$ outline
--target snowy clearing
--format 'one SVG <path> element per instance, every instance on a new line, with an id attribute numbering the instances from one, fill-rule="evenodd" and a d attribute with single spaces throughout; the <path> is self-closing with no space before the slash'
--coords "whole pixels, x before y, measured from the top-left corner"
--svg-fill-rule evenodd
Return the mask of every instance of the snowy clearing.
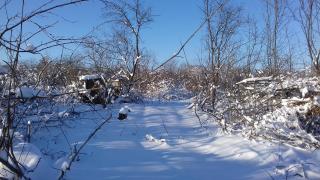
<path id="1" fill-rule="evenodd" d="M 264 142 L 254 142 L 238 136 L 228 135 L 223 135 L 218 128 L 212 125 L 201 128 L 197 119 L 192 110 L 187 109 L 188 103 L 178 101 L 174 102 L 151 102 L 144 104 L 126 104 L 132 111 L 128 115 L 128 120 L 120 121 L 115 118 L 121 107 L 113 107 L 113 119 L 103 127 L 85 147 L 77 160 L 66 174 L 65 179 L 75 180 L 96 179 L 273 179 L 316 179 L 320 179 L 320 170 L 319 165 L 320 155 L 319 151 L 310 152 L 292 147 Z M 78 118 L 68 121 L 62 130 L 58 128 L 44 128 L 36 133 L 33 142 L 42 152 L 41 160 L 36 171 L 26 174 L 34 179 L 56 179 L 66 164 L 70 145 L 76 143 L 81 144 L 91 131 L 100 123 L 97 119 L 107 115 L 109 110 L 97 106 L 98 111 L 81 114 Z M 81 105 L 78 111 L 83 111 L 90 106 Z M 27 153 L 25 148 L 23 159 L 30 158 Z M 201 118 L 209 118 L 204 113 Z M 31 152 L 29 156 L 35 156 Z"/>

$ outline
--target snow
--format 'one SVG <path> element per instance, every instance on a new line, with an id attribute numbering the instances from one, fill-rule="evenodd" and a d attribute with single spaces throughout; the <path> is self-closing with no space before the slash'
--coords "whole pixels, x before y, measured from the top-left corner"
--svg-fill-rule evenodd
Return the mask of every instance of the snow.
<path id="1" fill-rule="evenodd" d="M 135 63 L 141 59 L 141 55 L 136 57 L 134 63 L 135 61 Z"/>
<path id="2" fill-rule="evenodd" d="M 306 95 L 309 91 L 308 87 L 304 87 L 300 89 L 301 95 L 302 93 L 302 97 L 305 97 Z"/>
<path id="3" fill-rule="evenodd" d="M 130 112 L 131 112 L 130 108 L 127 106 L 122 107 L 119 111 L 119 114 L 125 114 L 125 115 L 129 113 Z"/>
<path id="4" fill-rule="evenodd" d="M 84 75 L 79 77 L 79 80 L 92 80 L 101 78 L 102 77 L 98 74 L 94 74 L 90 75 Z"/>
<path id="5" fill-rule="evenodd" d="M 68 114 L 67 110 L 63 110 L 65 111 L 62 111 L 58 113 L 58 117 L 61 118 L 68 117 L 69 116 L 69 112 Z"/>
<path id="6" fill-rule="evenodd" d="M 271 76 L 267 76 L 269 77 L 258 77 L 248 78 L 241 81 L 235 84 L 242 84 L 250 82 L 261 81 L 269 81 L 273 80 L 273 77 Z"/>
<path id="7" fill-rule="evenodd" d="M 184 101 L 171 101 L 169 102 L 147 102 L 143 104 L 128 104 L 132 110 L 129 121 L 117 121 L 116 116 L 98 132 L 82 151 L 78 159 L 67 173 L 65 178 L 70 180 L 95 179 L 151 179 L 262 179 L 284 179 L 288 176 L 297 179 L 320 179 L 319 163 L 320 159 L 320 150 L 309 151 L 263 140 L 259 141 L 248 140 L 240 136 L 223 134 L 214 122 L 205 125 L 202 129 L 192 110 L 187 108 L 189 104 Z M 121 108 L 117 105 L 105 109 L 99 106 L 95 107 L 95 111 L 89 112 L 90 106 L 81 105 L 75 108 L 75 112 L 86 111 L 73 120 L 64 121 L 65 126 L 58 128 L 48 127 L 40 129 L 34 134 L 33 142 L 40 150 L 29 150 L 34 153 L 23 153 L 29 159 L 26 163 L 28 168 L 33 168 L 41 156 L 40 169 L 28 174 L 33 180 L 42 179 L 56 179 L 60 173 L 59 169 L 65 169 L 69 162 L 70 146 L 82 144 L 84 140 L 112 109 L 112 114 L 117 114 Z M 201 118 L 210 121 L 210 116 L 198 112 Z M 46 164 L 51 164 L 52 168 Z M 41 170 L 42 174 L 37 174 Z M 48 175 L 43 176 L 44 172 Z"/>
<path id="8" fill-rule="evenodd" d="M 146 134 L 146 136 L 145 136 L 147 141 L 152 142 L 159 144 L 165 143 L 167 141 L 164 139 L 158 139 L 154 137 L 150 134 Z"/>
<path id="9" fill-rule="evenodd" d="M 18 161 L 24 166 L 26 174 L 26 176 L 31 178 L 32 179 L 47 179 L 50 177 L 54 177 L 55 174 L 52 171 L 48 162 L 44 158 L 41 152 L 35 145 L 21 142 L 14 146 L 14 153 Z M 12 178 L 12 173 L 11 176 Z"/>
<path id="10" fill-rule="evenodd" d="M 34 45 L 30 43 L 28 43 L 26 47 L 26 51 L 28 51 L 32 52 L 36 49 Z"/>
<path id="11" fill-rule="evenodd" d="M 21 98 L 25 98 L 29 99 L 27 98 L 40 97 L 46 97 L 46 93 L 45 92 L 41 90 L 23 86 L 24 87 L 21 87 L 16 89 L 16 93 L 17 97 Z"/>
<path id="12" fill-rule="evenodd" d="M 69 162 L 67 161 L 63 161 L 61 166 L 61 170 L 66 171 L 67 170 L 69 166 Z"/>

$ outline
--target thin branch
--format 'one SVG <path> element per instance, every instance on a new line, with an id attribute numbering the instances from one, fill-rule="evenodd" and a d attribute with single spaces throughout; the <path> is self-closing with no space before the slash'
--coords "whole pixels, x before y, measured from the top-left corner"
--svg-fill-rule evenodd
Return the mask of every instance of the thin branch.
<path id="1" fill-rule="evenodd" d="M 158 70 L 166 64 L 175 58 L 179 56 L 181 52 L 185 47 L 193 38 L 203 27 L 206 24 L 207 20 L 204 20 L 198 27 L 188 38 L 180 47 L 176 53 L 175 53 L 161 64 L 159 66 L 152 70 L 152 71 L 156 71 Z"/>
<path id="2" fill-rule="evenodd" d="M 2 39 L 3 35 L 9 31 L 12 30 L 25 22 L 35 17 L 36 16 L 50 11 L 53 10 L 66 6 L 72 5 L 75 4 L 82 2 L 85 2 L 89 0 L 76 0 L 74 1 L 73 1 L 66 3 L 59 4 L 45 9 L 34 12 L 29 15 L 24 17 L 22 16 L 20 21 L 9 27 L 8 27 L 1 32 L 0 35 L 0 39 Z"/>
<path id="3" fill-rule="evenodd" d="M 78 150 L 77 148 L 75 153 L 74 151 L 70 158 L 70 160 L 66 168 L 67 169 L 61 170 L 61 173 L 58 179 L 61 180 L 65 175 L 68 169 L 69 171 L 71 167 L 73 162 L 75 161 L 80 152 L 86 145 L 95 135 L 103 126 L 104 125 L 111 120 L 112 116 L 112 114 L 98 126 L 87 138 L 84 143 L 83 142 Z"/>

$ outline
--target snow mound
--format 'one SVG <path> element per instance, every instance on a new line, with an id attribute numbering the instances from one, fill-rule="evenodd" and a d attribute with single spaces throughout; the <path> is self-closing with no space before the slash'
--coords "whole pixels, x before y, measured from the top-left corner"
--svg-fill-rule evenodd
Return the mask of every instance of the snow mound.
<path id="1" fill-rule="evenodd" d="M 157 144 L 161 144 L 166 143 L 166 140 L 164 139 L 158 139 L 149 134 L 145 134 L 147 135 L 145 137 L 147 141 L 156 143 Z"/>
<path id="2" fill-rule="evenodd" d="M 19 143 L 19 144 L 15 146 L 15 153 L 16 157 L 20 157 L 18 160 L 18 161 L 30 170 L 31 170 L 36 167 L 39 162 L 41 158 L 41 153 L 39 149 L 35 146 L 31 144 L 27 143 Z"/>
<path id="3" fill-rule="evenodd" d="M 129 113 L 130 112 L 131 112 L 130 108 L 127 106 L 122 107 L 119 111 L 119 114 L 125 114 L 125 115 Z"/>
<path id="4" fill-rule="evenodd" d="M 18 143 L 18 144 L 14 146 L 14 154 L 18 161 L 21 166 L 23 166 L 25 176 L 31 179 L 45 179 L 49 177 L 54 177 L 54 171 L 50 166 L 48 162 L 42 155 L 42 154 L 38 148 L 34 145 L 30 143 Z M 1 164 L 0 165 L 0 179 L 4 178 L 5 179 L 15 179 L 13 174 L 9 171 Z"/>

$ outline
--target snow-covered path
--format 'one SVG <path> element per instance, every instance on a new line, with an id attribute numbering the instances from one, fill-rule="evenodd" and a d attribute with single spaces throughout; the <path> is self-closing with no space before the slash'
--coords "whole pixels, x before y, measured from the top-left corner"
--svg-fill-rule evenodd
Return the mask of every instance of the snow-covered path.
<path id="1" fill-rule="evenodd" d="M 315 179 L 320 178 L 319 172 L 311 171 L 313 165 L 304 165 L 304 162 L 313 163 L 319 162 L 319 157 L 311 159 L 313 155 L 308 152 L 270 143 L 254 142 L 235 136 L 219 135 L 218 128 L 213 128 L 209 130 L 200 127 L 198 120 L 190 109 L 186 108 L 187 104 L 182 102 L 170 102 L 168 103 L 150 103 L 143 105 L 132 104 L 128 105 L 132 111 L 128 116 L 128 120 L 122 121 L 113 118 L 110 123 L 104 126 L 83 150 L 79 161 L 75 162 L 67 174 L 66 179 L 78 180 L 97 179 L 199 179 L 271 179 L 270 175 L 275 178 L 274 169 L 276 166 L 280 167 L 279 172 L 281 175 L 281 168 L 289 168 L 293 165 L 297 166 L 297 170 L 293 173 L 299 172 L 299 164 L 310 179 Z M 66 135 L 70 142 L 76 142 L 83 139 L 92 129 L 95 125 L 94 121 L 85 120 L 81 122 L 73 123 L 73 128 L 66 129 Z M 56 137 L 54 149 L 58 150 L 65 143 L 63 137 Z M 57 163 L 59 167 L 59 160 Z"/>

